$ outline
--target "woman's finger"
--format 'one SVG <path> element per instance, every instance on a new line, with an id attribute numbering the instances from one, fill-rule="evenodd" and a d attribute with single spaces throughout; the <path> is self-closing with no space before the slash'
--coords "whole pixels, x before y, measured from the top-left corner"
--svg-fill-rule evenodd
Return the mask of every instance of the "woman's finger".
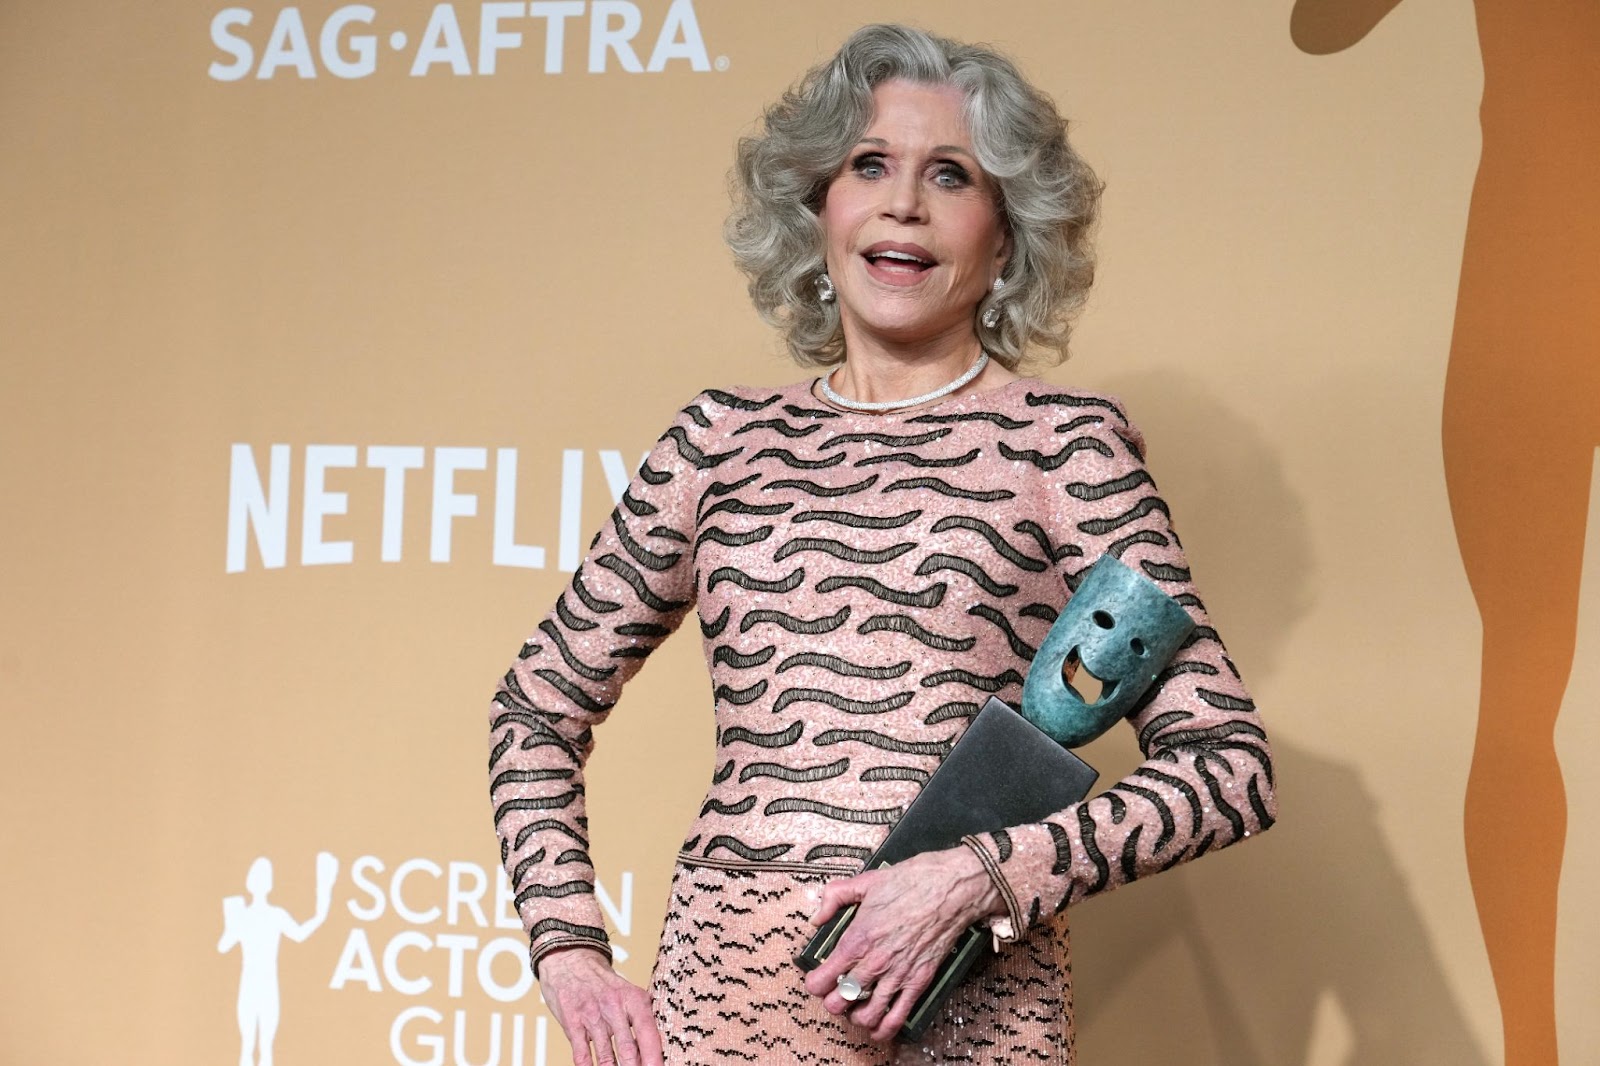
<path id="1" fill-rule="evenodd" d="M 630 1008 L 631 1026 L 638 1049 L 642 1066 L 664 1066 L 664 1047 L 651 1007 L 648 995 L 636 997 Z"/>
<path id="2" fill-rule="evenodd" d="M 614 1058 L 617 1066 L 639 1066 L 640 1062 L 639 1050 L 632 1031 L 631 1020 L 628 1012 L 622 1003 L 609 999 L 604 1006 L 604 1020 L 610 1031 L 610 1043 L 614 1050 Z"/>
<path id="3" fill-rule="evenodd" d="M 862 874 L 829 882 L 823 889 L 820 901 L 810 920 L 813 925 L 820 926 L 832 918 L 837 911 L 850 904 L 859 902 L 864 898 L 867 886 L 862 883 Z"/>
<path id="4" fill-rule="evenodd" d="M 574 1066 L 593 1066 L 593 1060 L 590 1053 L 590 1042 L 587 1032 L 581 1027 L 575 1027 L 571 1030 L 567 1030 L 567 1035 L 572 1051 Z"/>

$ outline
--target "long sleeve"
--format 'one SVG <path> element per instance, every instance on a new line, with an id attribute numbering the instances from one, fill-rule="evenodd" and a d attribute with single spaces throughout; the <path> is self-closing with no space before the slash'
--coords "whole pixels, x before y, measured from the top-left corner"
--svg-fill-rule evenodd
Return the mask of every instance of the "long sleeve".
<path id="1" fill-rule="evenodd" d="M 1013 937 L 1077 901 L 1171 867 L 1269 828 L 1277 815 L 1269 743 L 1256 710 L 1199 599 L 1166 505 L 1144 465 L 1141 436 L 1109 401 L 1081 400 L 1090 410 L 1067 447 L 1047 504 L 1064 548 L 1060 565 L 1067 589 L 1105 552 L 1147 576 L 1188 610 L 1197 627 L 1129 719 L 1145 757 L 1140 766 L 1101 794 L 1035 823 L 966 838 L 1005 898 Z"/>
<path id="2" fill-rule="evenodd" d="M 577 945 L 610 950 L 594 891 L 594 872 L 589 854 L 583 768 L 593 745 L 592 729 L 606 719 L 623 686 L 654 648 L 677 627 L 695 599 L 693 536 L 702 454 L 693 440 L 704 417 L 692 402 L 656 443 L 570 581 L 501 680 L 490 707 L 490 794 L 503 863 L 511 879 L 517 908 L 529 935 L 532 966 L 554 948 Z"/>

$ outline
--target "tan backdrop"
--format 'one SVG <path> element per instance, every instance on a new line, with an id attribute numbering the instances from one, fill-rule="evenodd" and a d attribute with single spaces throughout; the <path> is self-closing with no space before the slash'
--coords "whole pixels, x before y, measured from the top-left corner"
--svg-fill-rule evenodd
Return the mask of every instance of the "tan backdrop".
<path id="1" fill-rule="evenodd" d="M 701 387 L 796 379 L 750 308 L 718 237 L 733 141 L 784 86 L 865 20 L 902 20 L 1007 48 L 1073 118 L 1075 140 L 1107 181 L 1101 279 L 1061 382 L 1120 393 L 1140 423 L 1214 615 L 1266 713 L 1279 756 L 1283 819 L 1268 837 L 1086 906 L 1075 916 L 1082 1062 L 1240 1066 L 1535 1062 L 1502 1052 L 1502 1015 L 1469 872 L 1462 825 L 1480 710 L 1480 601 L 1551 544 L 1540 530 L 1485 534 L 1492 578 L 1468 580 L 1457 538 L 1482 527 L 1447 490 L 1441 414 L 1460 382 L 1463 324 L 1486 321 L 1530 349 L 1454 417 L 1505 461 L 1469 484 L 1492 494 L 1546 465 L 1541 420 L 1600 410 L 1595 381 L 1557 371 L 1596 364 L 1594 284 L 1550 308 L 1491 308 L 1462 265 L 1485 212 L 1478 102 L 1519 73 L 1490 52 L 1497 4 L 1450 0 L 1245 5 L 668 0 L 525 3 L 64 4 L 0 4 L 0 286 L 4 752 L 3 1060 L 57 1064 L 231 1062 L 239 1056 L 238 1004 L 277 1018 L 276 1062 L 526 1066 L 567 1061 L 567 1048 L 526 979 L 520 931 L 504 917 L 483 776 L 485 709 L 495 679 L 551 602 L 645 448 Z M 1552 924 L 1556 954 L 1498 955 L 1502 988 L 1553 983 L 1563 1062 L 1595 1062 L 1600 846 L 1558 810 L 1600 804 L 1592 751 L 1600 738 L 1600 522 L 1590 491 L 1595 437 L 1563 441 L 1569 511 L 1561 542 L 1582 566 L 1500 619 L 1536 647 L 1574 631 L 1577 667 L 1563 693 L 1561 654 L 1538 661 L 1544 703 L 1527 707 L 1532 748 L 1556 746 L 1566 777 L 1519 749 L 1515 687 L 1477 753 L 1509 828 L 1473 861 L 1479 900 Z M 603 900 L 633 979 L 647 976 L 673 855 L 710 774 L 711 699 L 696 647 L 676 639 L 644 670 L 601 735 L 589 792 Z M 1527 154 L 1555 138 L 1583 160 L 1595 110 L 1577 76 L 1497 112 L 1503 192 L 1545 167 Z M 1582 4 L 1519 4 L 1539 30 L 1591 70 L 1600 41 Z M 1546 226 L 1546 250 L 1600 223 L 1581 198 Z M 1132 738 L 1112 736 L 1087 753 L 1110 776 L 1134 762 Z M 231 903 L 269 877 L 277 918 L 249 920 Z M 1546 334 L 1575 340 L 1534 376 Z M 1538 993 L 1505 1016 L 1538 1029 Z"/>

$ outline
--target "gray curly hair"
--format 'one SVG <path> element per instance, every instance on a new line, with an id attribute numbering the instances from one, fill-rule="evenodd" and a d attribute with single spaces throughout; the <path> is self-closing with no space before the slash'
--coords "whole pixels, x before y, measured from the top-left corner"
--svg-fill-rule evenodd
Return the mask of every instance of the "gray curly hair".
<path id="1" fill-rule="evenodd" d="M 993 357 L 1011 369 L 1033 350 L 1057 363 L 1066 357 L 1072 318 L 1083 306 L 1095 272 L 1090 238 L 1103 185 L 1066 140 L 1067 125 L 1050 99 L 1025 81 L 1011 60 L 990 48 L 964 44 L 900 25 L 870 25 L 855 32 L 832 59 L 812 69 L 765 112 L 762 133 L 740 139 L 731 184 L 734 205 L 724 232 L 758 312 L 781 331 L 791 355 L 803 366 L 828 366 L 843 361 L 843 337 L 837 305 L 818 300 L 816 278 L 825 269 L 823 236 L 818 216 L 829 184 L 872 120 L 874 86 L 892 79 L 958 87 L 964 92 L 966 121 L 979 165 L 994 179 L 1014 251 L 1004 269 L 1005 289 L 985 297 L 976 308 L 974 328 Z M 1000 317 L 994 329 L 981 326 L 982 314 L 992 306 Z"/>

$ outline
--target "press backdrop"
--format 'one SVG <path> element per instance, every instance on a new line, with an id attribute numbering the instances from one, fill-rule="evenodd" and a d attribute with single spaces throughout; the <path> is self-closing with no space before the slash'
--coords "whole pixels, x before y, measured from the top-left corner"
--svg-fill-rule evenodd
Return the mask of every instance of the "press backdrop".
<path id="1" fill-rule="evenodd" d="M 0 1057 L 9 1063 L 229 1063 L 241 1053 L 237 1012 L 277 1020 L 275 1061 L 527 1065 L 568 1061 L 565 1043 L 530 985 L 497 869 L 483 766 L 487 699 L 647 448 L 700 389 L 801 376 L 757 319 L 719 238 L 733 145 L 766 103 L 864 21 L 903 20 L 1012 52 L 1073 120 L 1073 139 L 1107 182 L 1099 283 L 1059 381 L 1124 397 L 1220 629 L 1256 694 L 1279 754 L 1281 825 L 1260 839 L 1073 911 L 1083 1063 L 1476 1065 L 1502 1062 L 1502 1016 L 1468 873 L 1462 822 L 1479 702 L 1481 620 L 1460 556 L 1441 443 L 1448 368 L 1468 433 L 1533 480 L 1554 460 L 1542 433 L 1582 425 L 1599 396 L 1592 285 L 1537 315 L 1526 346 L 1498 344 L 1506 406 L 1487 372 L 1450 366 L 1465 243 L 1509 200 L 1474 204 L 1480 100 L 1519 55 L 1556 80 L 1504 110 L 1499 130 L 1587 161 L 1599 126 L 1593 4 L 589 0 L 564 3 L 0 3 L 0 685 L 4 700 Z M 1515 617 L 1562 712 L 1554 735 L 1565 781 L 1515 744 L 1479 753 L 1506 780 L 1504 861 L 1474 866 L 1482 898 L 1559 916 L 1554 961 L 1534 951 L 1497 960 L 1508 987 L 1554 978 L 1564 1062 L 1597 1062 L 1600 843 L 1549 798 L 1600 804 L 1600 524 L 1589 501 L 1595 436 L 1566 439 L 1564 555 L 1576 569 Z M 711 699 L 696 642 L 683 636 L 649 662 L 605 728 L 591 767 L 591 819 L 603 901 L 629 977 L 645 980 L 676 849 L 711 772 Z M 1561 262 L 1598 216 L 1579 185 L 1522 198 L 1529 263 Z M 1517 589 L 1518 567 L 1547 551 L 1540 527 L 1487 542 L 1499 585 Z M 1131 736 L 1113 735 L 1088 753 L 1109 777 L 1136 760 Z M 1526 708 L 1531 748 L 1548 747 L 1554 706 Z M 1478 295 L 1527 292 L 1519 265 Z M 1563 695 L 1561 644 L 1578 619 L 1573 673 Z M 248 880 L 277 917 L 240 911 Z M 1540 903 L 1539 885 L 1561 886 L 1559 912 Z"/>

